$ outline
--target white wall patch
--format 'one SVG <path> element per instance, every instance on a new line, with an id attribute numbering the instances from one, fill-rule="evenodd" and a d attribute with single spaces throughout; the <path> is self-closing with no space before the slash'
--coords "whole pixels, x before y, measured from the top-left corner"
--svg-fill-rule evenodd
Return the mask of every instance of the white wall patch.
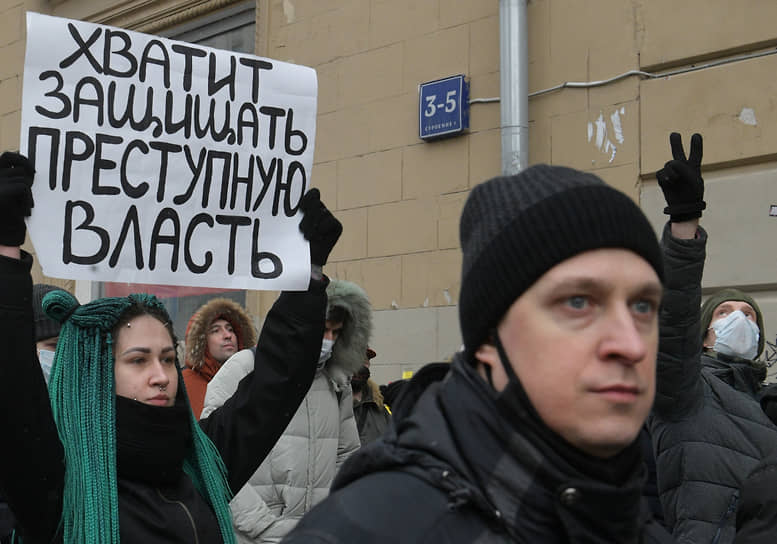
<path id="1" fill-rule="evenodd" d="M 286 18 L 286 23 L 289 24 L 295 22 L 295 7 L 293 3 L 288 0 L 283 0 L 283 12 Z"/>
<path id="2" fill-rule="evenodd" d="M 606 123 L 604 122 L 602 113 L 600 111 L 599 117 L 595 120 L 596 134 L 596 139 L 595 144 L 598 149 L 602 150 L 607 134 L 607 130 Z"/>
<path id="3" fill-rule="evenodd" d="M 740 113 L 738 117 L 739 121 L 746 125 L 755 126 L 757 125 L 757 123 L 754 110 L 751 108 L 743 108 Z"/>
<path id="4" fill-rule="evenodd" d="M 617 151 L 617 145 L 611 140 L 604 114 L 600 111 L 598 118 L 594 121 L 587 124 L 587 139 L 589 143 L 594 139 L 594 144 L 599 151 L 608 155 L 608 162 L 612 163 L 615 158 Z M 609 116 L 609 120 L 611 128 L 612 138 L 619 144 L 625 143 L 621 118 L 625 113 L 625 107 L 620 107 Z"/>
<path id="5" fill-rule="evenodd" d="M 614 136 L 617 142 L 623 144 L 624 140 L 622 128 L 619 111 L 617 110 L 611 114 L 610 118 L 614 133 Z"/>

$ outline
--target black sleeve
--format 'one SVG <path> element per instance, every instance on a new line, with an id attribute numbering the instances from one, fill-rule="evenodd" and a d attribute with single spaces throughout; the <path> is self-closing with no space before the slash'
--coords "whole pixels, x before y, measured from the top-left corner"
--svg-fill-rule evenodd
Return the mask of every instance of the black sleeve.
<path id="1" fill-rule="evenodd" d="M 256 348 L 254 371 L 241 380 L 237 390 L 222 406 L 200 421 L 200 425 L 219 450 L 227 468 L 230 487 L 236 493 L 255 471 L 281 436 L 312 384 L 325 327 L 326 295 L 325 289 L 328 281 L 311 281 L 311 287 L 306 292 L 283 292 L 273 305 L 265 320 Z"/>
<path id="2" fill-rule="evenodd" d="M 692 412 L 701 400 L 702 393 L 701 372 L 701 357 L 702 345 L 700 327 L 701 284 L 706 254 L 707 233 L 699 226 L 699 237 L 689 240 L 674 238 L 670 231 L 670 224 L 666 225 L 662 238 L 665 272 L 664 294 L 659 319 L 660 334 L 657 358 L 656 393 L 654 408 L 655 413 L 664 419 L 678 419 Z"/>
<path id="3" fill-rule="evenodd" d="M 64 453 L 53 418 L 46 385 L 35 353 L 34 330 L 32 311 L 32 282 L 30 274 L 32 258 L 24 252 L 21 260 L 0 256 L 0 343 L 3 347 L 3 357 L 0 363 L 0 427 L 2 435 L 0 450 L 0 485 L 17 520 L 25 542 L 50 542 L 60 522 L 64 481 Z"/>
<path id="4" fill-rule="evenodd" d="M 761 463 L 743 483 L 741 487 L 741 496 L 736 515 L 736 531 L 735 544 L 752 544 L 768 542 L 773 542 L 775 538 L 775 520 L 777 520 L 777 497 L 774 492 L 777 485 L 777 456 L 773 456 L 764 459 Z"/>

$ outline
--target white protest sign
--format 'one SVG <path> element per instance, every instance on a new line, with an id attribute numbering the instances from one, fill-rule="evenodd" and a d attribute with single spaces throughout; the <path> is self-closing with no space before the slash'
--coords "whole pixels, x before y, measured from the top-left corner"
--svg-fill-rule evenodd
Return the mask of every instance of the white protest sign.
<path id="1" fill-rule="evenodd" d="M 28 13 L 20 150 L 34 160 L 36 175 L 33 190 L 35 204 L 28 228 L 45 276 L 62 278 L 238 289 L 306 289 L 310 278 L 309 249 L 299 230 L 298 202 L 309 187 L 314 147 L 318 80 L 313 69 L 90 23 Z"/>

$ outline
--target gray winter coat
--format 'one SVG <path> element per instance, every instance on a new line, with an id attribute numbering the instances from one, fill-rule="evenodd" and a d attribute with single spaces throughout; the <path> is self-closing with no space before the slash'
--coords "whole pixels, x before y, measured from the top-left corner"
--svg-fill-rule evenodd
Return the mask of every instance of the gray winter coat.
<path id="1" fill-rule="evenodd" d="M 330 357 L 322 370 L 318 371 L 309 391 L 273 449 L 244 487 L 235 496 L 230 504 L 236 534 L 241 543 L 275 543 L 285 536 L 305 514 L 328 495 L 330 486 L 342 463 L 361 446 L 353 411 L 353 400 L 350 383 L 351 376 L 364 362 L 372 327 L 371 310 L 366 293 L 355 284 L 341 280 L 331 280 L 327 288 L 328 308 L 335 306 L 342 307 L 348 316 Z M 242 350 L 227 360 L 208 385 L 205 397 L 204 417 L 227 400 L 242 378 L 254 368 L 252 350 Z"/>
<path id="2" fill-rule="evenodd" d="M 740 486 L 763 458 L 777 447 L 777 429 L 764 413 L 755 397 L 759 385 L 755 370 L 746 360 L 714 355 L 702 355 L 700 322 L 701 282 L 704 264 L 707 235 L 701 227 L 698 239 L 683 240 L 672 237 L 667 224 L 662 239 L 665 261 L 666 288 L 660 318 L 660 338 L 658 358 L 656 399 L 649 423 L 656 459 L 659 494 L 665 515 L 665 522 L 679 543 L 705 544 L 709 543 L 724 544 L 733 542 Z"/>
<path id="3" fill-rule="evenodd" d="M 336 368 L 326 368 L 317 373 L 310 389 L 279 440 L 246 485 L 235 496 L 230 504 L 236 534 L 241 543 L 276 543 L 290 531 L 304 514 L 328 495 L 331 483 L 337 471 L 348 456 L 359 448 L 360 444 L 352 407 L 353 403 L 348 376 Z M 251 350 L 244 350 L 230 357 L 208 385 L 203 413 L 203 417 L 222 405 L 232 394 L 242 378 L 253 370 L 253 354 Z"/>

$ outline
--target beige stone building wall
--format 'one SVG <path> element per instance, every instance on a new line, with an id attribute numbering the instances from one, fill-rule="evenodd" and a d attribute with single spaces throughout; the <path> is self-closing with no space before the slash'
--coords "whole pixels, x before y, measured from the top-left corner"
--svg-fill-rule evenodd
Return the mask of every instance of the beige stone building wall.
<path id="1" fill-rule="evenodd" d="M 674 76 L 643 81 L 640 86 L 641 149 L 642 205 L 659 229 L 663 222 L 660 190 L 651 175 L 664 163 L 668 152 L 668 134 L 673 128 L 689 136 L 694 130 L 704 134 L 704 154 L 703 169 L 707 207 L 702 222 L 710 237 L 703 285 L 705 294 L 730 286 L 744 289 L 755 296 L 764 314 L 767 344 L 764 357 L 770 365 L 777 360 L 777 216 L 770 216 L 770 206 L 777 204 L 777 103 L 777 85 L 772 74 L 777 65 L 777 30 L 768 22 L 777 15 L 777 3 L 754 0 L 738 2 L 734 11 L 730 2 L 697 0 L 679 3 L 663 0 L 647 3 L 640 16 L 644 30 L 640 48 L 641 67 L 651 71 L 690 70 Z M 777 366 L 770 367 L 770 380 L 777 380 Z"/>
<path id="2" fill-rule="evenodd" d="M 458 215 L 471 186 L 500 172 L 499 104 L 475 104 L 471 106 L 469 135 L 427 144 L 418 138 L 418 84 L 462 72 L 470 78 L 471 97 L 496 97 L 499 93 L 499 40 L 498 1 L 384 1 L 271 2 L 266 56 L 314 66 L 319 74 L 319 110 L 316 157 L 311 181 L 321 188 L 325 202 L 334 203 L 345 230 L 326 270 L 330 275 L 359 283 L 368 291 L 375 309 L 376 332 L 373 344 L 379 356 L 373 361 L 373 373 L 382 384 L 426 362 L 448 359 L 460 346 L 457 307 L 461 258 L 458 248 Z"/>
<path id="3" fill-rule="evenodd" d="M 417 137 L 418 83 L 460 73 L 470 77 L 472 99 L 499 96 L 499 0 L 257 0 L 257 54 L 312 66 L 320 77 L 317 145 L 312 180 L 346 227 L 326 273 L 362 284 L 372 298 L 376 323 L 374 373 L 380 382 L 398 378 L 402 372 L 451 355 L 460 343 L 456 307 L 459 285 L 458 215 L 470 188 L 500 171 L 499 103 L 472 104 L 468 135 L 426 144 Z M 528 5 L 530 163 L 547 162 L 593 171 L 640 202 L 658 230 L 664 222 L 662 197 L 653 176 L 669 156 L 668 133 L 677 129 L 688 139 L 694 130 L 704 133 L 708 209 L 702 222 L 710 234 L 705 293 L 722 286 L 738 286 L 754 292 L 765 313 L 768 341 L 774 346 L 777 333 L 777 217 L 769 216 L 770 205 L 777 204 L 777 84 L 774 80 L 777 4 L 763 0 L 742 0 L 735 5 L 723 0 L 529 0 Z M 0 148 L 18 148 L 24 10 L 33 10 L 154 32 L 224 7 L 230 2 L 174 1 L 0 0 Z M 254 294 L 248 303 L 257 314 L 266 310 L 274 294 Z M 590 84 L 550 91 L 566 82 Z M 775 347 L 767 347 L 767 356 L 777 358 Z"/>

